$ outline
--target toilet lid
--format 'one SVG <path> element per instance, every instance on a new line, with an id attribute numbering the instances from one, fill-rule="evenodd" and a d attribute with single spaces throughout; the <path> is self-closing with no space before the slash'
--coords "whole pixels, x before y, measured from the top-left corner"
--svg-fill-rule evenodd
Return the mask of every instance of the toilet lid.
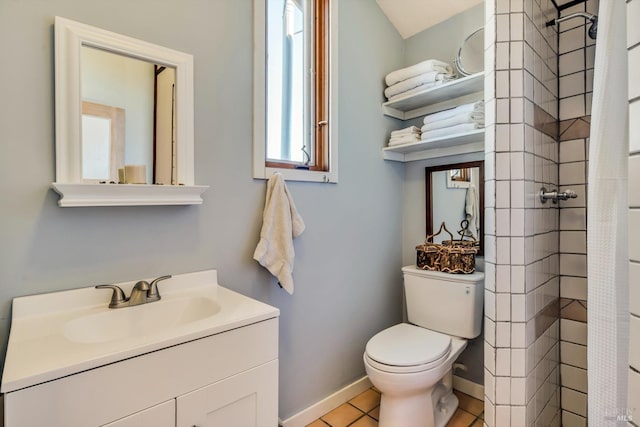
<path id="1" fill-rule="evenodd" d="M 380 332 L 370 339 L 366 346 L 366 353 L 369 358 L 385 365 L 407 367 L 412 366 L 425 365 L 443 358 L 451 351 L 451 337 L 447 335 L 406 323 L 402 323 L 386 329 Z"/>

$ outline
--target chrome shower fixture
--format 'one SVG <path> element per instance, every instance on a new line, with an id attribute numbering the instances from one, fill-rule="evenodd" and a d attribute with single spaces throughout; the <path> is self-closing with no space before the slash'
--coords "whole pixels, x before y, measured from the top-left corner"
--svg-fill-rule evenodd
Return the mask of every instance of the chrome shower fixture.
<path id="1" fill-rule="evenodd" d="M 591 22 L 591 25 L 588 31 L 589 37 L 595 40 L 597 35 L 597 29 L 598 19 L 597 15 L 593 15 L 588 13 L 582 12 L 577 12 L 568 15 L 564 17 L 557 18 L 547 22 L 546 25 L 547 27 L 556 25 L 563 21 L 577 17 L 581 17 Z"/>

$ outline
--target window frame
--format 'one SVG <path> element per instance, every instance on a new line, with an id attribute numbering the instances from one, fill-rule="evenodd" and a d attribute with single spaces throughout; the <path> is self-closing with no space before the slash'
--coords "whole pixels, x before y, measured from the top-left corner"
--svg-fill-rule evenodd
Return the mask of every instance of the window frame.
<path id="1" fill-rule="evenodd" d="M 328 55 L 318 53 L 318 48 L 314 49 L 314 65 L 321 70 L 321 79 L 315 78 L 313 84 L 313 114 L 315 162 L 307 168 L 292 163 L 268 161 L 266 157 L 266 6 L 267 0 L 254 0 L 254 94 L 253 141 L 253 178 L 266 179 L 278 171 L 287 180 L 333 183 L 338 182 L 337 93 L 337 23 L 337 0 L 314 0 L 314 13 L 316 21 L 314 28 L 314 37 L 317 46 L 318 40 L 322 49 L 329 49 Z M 314 96 L 321 91 L 325 96 Z"/>

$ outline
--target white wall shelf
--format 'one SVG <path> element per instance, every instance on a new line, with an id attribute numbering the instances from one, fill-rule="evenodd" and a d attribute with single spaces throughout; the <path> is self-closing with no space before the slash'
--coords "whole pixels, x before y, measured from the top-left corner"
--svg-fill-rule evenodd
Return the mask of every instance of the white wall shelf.
<path id="1" fill-rule="evenodd" d="M 384 160 L 390 160 L 402 162 L 406 162 L 471 153 L 484 151 L 484 129 L 478 129 L 478 130 L 466 133 L 454 135 L 446 137 L 383 148 L 382 152 Z"/>
<path id="2" fill-rule="evenodd" d="M 448 82 L 448 83 L 399 98 L 393 101 L 389 101 L 382 104 L 383 113 L 388 116 L 403 120 L 407 120 L 422 116 L 434 112 L 450 108 L 464 103 L 482 99 L 484 91 L 484 72 L 480 72 L 475 74 Z"/>
<path id="3" fill-rule="evenodd" d="M 412 119 L 467 103 L 482 100 L 484 96 L 484 71 L 469 76 L 454 80 L 442 85 L 405 96 L 382 104 L 383 114 L 402 120 L 408 120 Z M 484 151 L 484 129 L 480 129 L 470 132 L 433 139 L 383 148 L 382 153 L 384 159 L 393 161 L 406 162 L 464 154 Z"/>
<path id="4" fill-rule="evenodd" d="M 203 203 L 201 195 L 210 186 L 202 185 L 171 185 L 117 184 L 53 183 L 52 188 L 61 196 L 57 204 L 62 207 L 111 206 L 174 205 L 198 205 Z"/>

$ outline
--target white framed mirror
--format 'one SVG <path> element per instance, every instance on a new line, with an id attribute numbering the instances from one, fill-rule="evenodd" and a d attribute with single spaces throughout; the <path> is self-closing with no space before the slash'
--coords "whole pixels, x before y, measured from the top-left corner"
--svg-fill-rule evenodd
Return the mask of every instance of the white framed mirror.
<path id="1" fill-rule="evenodd" d="M 194 185 L 193 77 L 193 59 L 191 55 L 57 16 L 55 22 L 55 106 L 56 138 L 56 180 L 51 187 L 60 194 L 59 206 L 163 205 L 202 203 L 201 195 L 209 186 Z"/>

